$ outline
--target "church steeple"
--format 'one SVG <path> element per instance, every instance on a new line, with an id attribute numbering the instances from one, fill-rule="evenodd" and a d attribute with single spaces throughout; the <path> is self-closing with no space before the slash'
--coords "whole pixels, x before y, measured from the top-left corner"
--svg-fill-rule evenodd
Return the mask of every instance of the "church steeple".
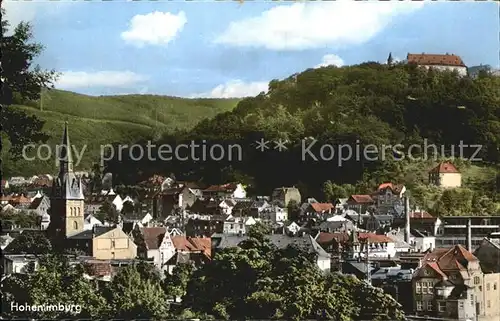
<path id="1" fill-rule="evenodd" d="M 65 122 L 62 142 L 58 147 L 59 166 L 60 166 L 58 175 L 54 179 L 52 187 L 51 204 L 50 212 L 51 216 L 49 228 L 51 235 L 57 238 L 62 236 L 69 237 L 83 231 L 84 223 L 84 199 L 82 182 L 80 177 L 77 177 L 73 171 L 73 161 L 69 136 L 68 123 Z"/>
<path id="2" fill-rule="evenodd" d="M 64 173 L 73 172 L 73 161 L 70 142 L 69 137 L 68 126 L 68 122 L 66 121 L 64 126 L 64 130 L 61 144 L 59 147 L 59 155 L 60 174 Z"/>

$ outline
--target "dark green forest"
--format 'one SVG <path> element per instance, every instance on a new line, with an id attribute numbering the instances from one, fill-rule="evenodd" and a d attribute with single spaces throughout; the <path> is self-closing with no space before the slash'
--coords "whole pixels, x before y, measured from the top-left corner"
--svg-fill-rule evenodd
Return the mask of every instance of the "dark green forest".
<path id="1" fill-rule="evenodd" d="M 287 185 L 299 186 L 305 195 L 323 197 L 325 181 L 356 185 L 359 193 L 369 191 L 382 181 L 393 181 L 414 186 L 426 183 L 428 170 L 442 158 L 460 157 L 473 160 L 456 160 L 457 165 L 463 164 L 464 171 L 471 166 L 491 169 L 482 182 L 474 184 L 474 176 L 465 185 L 493 198 L 498 196 L 500 182 L 498 172 L 500 137 L 500 78 L 482 72 L 478 78 L 462 77 L 453 72 L 440 72 L 406 64 L 387 65 L 374 62 L 339 68 L 332 66 L 307 70 L 284 79 L 270 81 L 268 92 L 241 101 L 233 111 L 220 114 L 213 119 L 201 121 L 194 129 L 166 136 L 154 143 L 176 145 L 194 140 L 208 144 L 241 144 L 243 152 L 242 161 L 224 159 L 219 161 L 129 161 L 125 155 L 121 162 L 111 160 L 108 164 L 108 168 L 120 184 L 130 185 L 155 173 L 174 173 L 184 179 L 201 180 L 211 183 L 220 183 L 237 180 L 247 184 L 258 193 L 269 193 L 272 188 Z M 311 151 L 320 156 L 319 146 L 325 144 L 359 146 L 362 154 L 340 164 L 336 155 L 332 160 L 314 160 L 311 156 L 302 161 L 304 139 L 317 140 Z M 363 150 L 370 144 L 385 146 L 404 145 L 398 152 L 387 151 L 384 158 L 364 157 Z M 273 144 L 265 153 L 255 149 L 255 142 L 262 138 L 269 140 L 288 140 L 288 150 L 280 152 L 273 149 Z M 435 155 L 430 148 L 426 161 L 424 153 L 414 149 L 412 155 L 424 159 L 412 160 L 405 157 L 406 149 L 413 144 L 421 146 L 435 144 L 439 149 Z M 459 149 L 461 145 L 482 145 L 479 153 L 475 156 L 476 148 L 463 148 L 461 156 Z"/>

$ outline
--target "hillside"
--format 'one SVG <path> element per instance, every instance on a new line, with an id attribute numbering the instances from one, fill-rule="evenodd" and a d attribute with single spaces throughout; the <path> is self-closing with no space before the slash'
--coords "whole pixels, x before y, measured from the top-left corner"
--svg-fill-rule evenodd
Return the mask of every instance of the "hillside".
<path id="1" fill-rule="evenodd" d="M 44 93 L 41 102 L 34 103 L 29 105 L 17 105 L 13 106 L 35 115 L 46 122 L 42 131 L 50 135 L 49 144 L 53 146 L 59 143 L 64 122 L 69 121 L 71 142 L 80 150 L 84 144 L 89 145 L 79 169 L 88 168 L 99 155 L 99 146 L 114 142 L 129 143 L 148 138 L 159 137 L 162 133 L 175 131 L 177 129 L 190 129 L 203 119 L 211 118 L 222 112 L 231 110 L 238 104 L 238 99 L 190 99 L 164 96 L 142 95 L 106 96 L 94 97 L 61 90 L 51 90 Z M 49 173 L 55 170 L 54 159 L 46 161 L 13 161 L 3 157 L 8 151 L 9 143 L 3 135 L 4 148 L 2 154 L 4 175 L 8 176 L 21 175 L 31 175 L 37 173 Z"/>
<path id="2" fill-rule="evenodd" d="M 200 139 L 244 146 L 244 160 L 236 162 L 226 159 L 199 164 L 195 162 L 155 162 L 139 164 L 135 162 L 111 162 L 110 167 L 123 184 L 131 184 L 151 173 L 189 173 L 189 179 L 202 179 L 209 183 L 240 181 L 252 186 L 259 193 L 269 193 L 272 187 L 298 185 L 304 195 L 323 198 L 322 186 L 327 181 L 343 184 L 356 184 L 358 193 L 370 192 L 381 182 L 391 181 L 405 184 L 409 187 L 424 184 L 428 181 L 427 171 L 438 163 L 434 158 L 444 159 L 452 156 L 452 150 L 455 157 L 477 158 L 464 168 L 464 185 L 475 190 L 480 195 L 488 195 L 495 200 L 500 200 L 500 172 L 496 165 L 500 160 L 500 78 L 486 75 L 474 79 L 449 72 L 422 69 L 412 65 L 398 64 L 390 66 L 372 62 L 338 68 L 333 66 L 306 70 L 284 79 L 270 81 L 268 93 L 244 99 L 230 112 L 220 114 L 210 120 L 202 121 L 191 132 L 173 137 L 165 137 L 166 141 Z M 268 145 L 269 150 L 262 152 L 250 147 L 263 138 L 269 141 L 283 139 L 288 141 L 286 150 L 281 152 Z M 354 154 L 341 162 L 338 146 L 350 146 Z M 305 137 L 316 143 L 310 151 L 316 158 L 304 153 Z M 460 156 L 459 147 L 461 143 L 468 145 L 481 145 L 480 154 L 475 154 L 475 148 L 465 148 Z M 370 145 L 378 149 L 377 159 L 364 153 Z M 428 154 L 421 149 L 435 144 L 437 154 Z M 392 148 L 401 144 L 398 153 Z M 389 146 L 389 153 L 381 154 Z"/>

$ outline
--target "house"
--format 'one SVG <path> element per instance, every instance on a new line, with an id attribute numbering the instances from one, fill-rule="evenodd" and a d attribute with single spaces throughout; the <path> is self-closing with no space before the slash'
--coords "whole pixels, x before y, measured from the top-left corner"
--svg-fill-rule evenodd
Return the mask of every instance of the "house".
<path id="1" fill-rule="evenodd" d="M 89 203 L 85 203 L 84 208 L 84 213 L 86 214 L 95 215 L 99 213 L 103 204 L 103 201 L 93 201 Z"/>
<path id="2" fill-rule="evenodd" d="M 203 218 L 190 218 L 187 223 L 185 227 L 186 233 L 187 236 L 192 237 L 202 236 L 209 237 L 215 233 L 222 233 L 224 228 L 224 223 L 227 217 L 220 215 L 212 215 L 209 219 Z"/>
<path id="3" fill-rule="evenodd" d="M 301 204 L 301 195 L 299 190 L 295 187 L 281 187 L 273 190 L 271 199 L 274 203 L 278 202 L 281 206 L 286 207 L 287 207 L 289 203 L 293 201 L 296 205 Z"/>
<path id="4" fill-rule="evenodd" d="M 175 252 L 173 256 L 165 263 L 166 269 L 171 275 L 175 266 L 179 264 L 191 263 L 197 265 L 205 264 L 211 261 L 212 255 L 212 243 L 210 238 L 202 237 L 201 238 L 181 236 L 173 236 L 171 238 Z"/>
<path id="5" fill-rule="evenodd" d="M 479 259 L 481 267 L 484 273 L 500 273 L 500 239 L 488 238 L 487 236 L 480 245 L 474 252 L 474 256 L 475 256 Z"/>
<path id="6" fill-rule="evenodd" d="M 134 259 L 137 255 L 137 247 L 129 236 L 119 227 L 114 227 L 94 226 L 92 230 L 87 230 L 68 237 L 67 241 L 69 246 L 83 251 L 94 258 L 107 260 L 112 259 Z"/>
<path id="7" fill-rule="evenodd" d="M 1 190 L 4 191 L 5 189 L 9 189 L 9 182 L 6 180 L 1 180 Z"/>
<path id="8" fill-rule="evenodd" d="M 429 184 L 435 185 L 444 188 L 454 188 L 461 187 L 461 181 L 462 177 L 460 171 L 450 162 L 441 162 L 435 167 L 429 171 Z"/>
<path id="9" fill-rule="evenodd" d="M 139 258 L 150 260 L 153 260 L 154 264 L 159 270 L 163 270 L 168 260 L 170 260 L 175 253 L 175 249 L 167 228 L 163 227 L 152 227 L 140 228 L 136 227 L 132 233 L 135 242 L 137 246 L 137 254 Z"/>
<path id="10" fill-rule="evenodd" d="M 34 198 L 28 208 L 29 212 L 31 212 L 41 217 L 42 216 L 49 213 L 48 212 L 50 207 L 50 201 L 49 197 L 45 196 Z"/>
<path id="11" fill-rule="evenodd" d="M 457 72 L 461 76 L 467 76 L 467 67 L 459 56 L 452 54 L 424 54 L 426 53 L 418 54 L 412 54 L 408 53 L 407 58 L 407 64 L 414 64 L 427 69 L 431 68 L 435 70 L 442 71 L 453 71 Z"/>
<path id="12" fill-rule="evenodd" d="M 271 205 L 270 207 L 265 209 L 260 213 L 259 217 L 262 219 L 270 221 L 273 223 L 276 223 L 288 221 L 288 208 L 284 208 L 276 205 Z"/>
<path id="13" fill-rule="evenodd" d="M 35 255 L 17 254 L 12 255 L 6 255 L 2 257 L 3 265 L 3 275 L 9 275 L 15 273 L 25 274 L 28 273 L 29 266 L 32 264 L 35 269 L 37 268 L 38 264 L 38 257 Z"/>
<path id="14" fill-rule="evenodd" d="M 1 235 L 0 238 L 0 248 L 2 251 L 15 239 L 9 235 Z"/>
<path id="15" fill-rule="evenodd" d="M 273 234 L 267 236 L 271 243 L 281 249 L 286 249 L 290 244 L 298 247 L 309 253 L 315 253 L 318 255 L 316 263 L 321 270 L 326 272 L 331 270 L 331 262 L 330 255 L 318 244 L 312 236 L 304 234 L 305 235 L 290 236 L 283 234 Z M 213 243 L 213 248 L 216 250 L 227 248 L 237 247 L 241 242 L 247 239 L 247 237 L 243 235 L 215 235 L 212 237 Z"/>
<path id="16" fill-rule="evenodd" d="M 355 227 L 352 221 L 348 220 L 340 215 L 336 215 L 326 219 L 326 221 L 320 223 L 319 226 L 320 231 L 325 232 L 331 233 L 338 232 L 344 232 L 349 231 L 354 229 Z"/>
<path id="17" fill-rule="evenodd" d="M 367 218 L 365 222 L 365 229 L 369 231 L 373 231 L 374 232 L 380 229 L 384 230 L 391 227 L 394 219 L 394 216 L 390 215 L 376 215 L 371 213 Z"/>
<path id="18" fill-rule="evenodd" d="M 144 214 L 140 212 L 134 212 L 136 213 L 122 214 L 121 213 L 121 217 L 123 222 L 131 222 L 136 223 L 141 226 L 145 226 L 149 225 L 152 220 L 153 220 L 152 215 L 148 213 Z"/>
<path id="19" fill-rule="evenodd" d="M 158 206 L 156 216 L 158 218 L 164 218 L 175 214 L 176 210 L 180 210 L 183 211 L 192 206 L 198 198 L 192 190 L 186 186 L 180 187 L 173 187 L 162 190 L 162 192 L 157 194 Z"/>
<path id="20" fill-rule="evenodd" d="M 192 205 L 187 208 L 188 212 L 196 214 L 211 215 L 220 215 L 222 211 L 222 210 L 219 206 L 219 202 L 215 201 L 216 200 L 212 198 L 206 199 L 202 199 L 198 198 Z"/>
<path id="21" fill-rule="evenodd" d="M 389 182 L 390 183 L 386 183 L 380 184 L 376 192 L 371 196 L 376 200 L 377 212 L 380 214 L 390 214 L 394 209 L 398 205 L 402 205 L 402 198 L 406 191 L 406 187 L 403 185 L 394 184 Z"/>
<path id="22" fill-rule="evenodd" d="M 447 318 L 458 320 L 498 320 L 499 314 L 493 315 L 498 312 L 499 284 L 498 279 L 500 275 L 495 273 L 487 275 L 481 270 L 479 259 L 459 244 L 449 248 L 437 248 L 424 256 L 419 267 L 414 274 L 412 282 L 414 301 L 414 310 L 417 315 L 434 317 Z"/>
<path id="23" fill-rule="evenodd" d="M 375 201 L 373 199 L 370 195 L 351 195 L 346 202 L 347 206 L 348 209 L 356 211 L 361 214 L 366 213 L 368 209 L 374 205 L 375 205 Z"/>
<path id="24" fill-rule="evenodd" d="M 23 185 L 28 183 L 26 179 L 24 177 L 18 176 L 16 177 L 12 177 L 8 180 L 8 184 L 12 186 L 18 186 Z"/>
<path id="25" fill-rule="evenodd" d="M 412 280 L 414 269 L 405 267 L 402 265 L 395 265 L 397 266 L 381 267 L 376 267 L 371 273 L 370 279 L 372 285 L 383 289 L 385 293 L 390 295 L 398 302 L 402 305 L 402 308 L 405 313 L 410 314 L 413 310 L 413 302 L 412 297 L 407 294 L 412 292 Z"/>
<path id="26" fill-rule="evenodd" d="M 305 208 L 304 213 L 307 217 L 322 218 L 329 214 L 331 214 L 334 210 L 334 205 L 330 203 L 325 203 L 313 202 L 315 203 L 311 203 Z"/>
<path id="27" fill-rule="evenodd" d="M 229 184 L 217 185 L 212 185 L 202 191 L 204 197 L 212 198 L 225 198 L 242 199 L 246 198 L 246 191 L 243 185 L 238 183 L 227 183 Z"/>
<path id="28" fill-rule="evenodd" d="M 249 227 L 255 224 L 256 224 L 256 220 L 252 217 L 230 217 L 225 220 L 223 227 L 223 234 L 234 234 L 245 235 L 248 231 Z"/>
<path id="29" fill-rule="evenodd" d="M 223 199 L 219 204 L 219 208 L 220 208 L 222 213 L 226 215 L 231 215 L 232 213 L 232 211 L 236 204 L 236 201 L 232 199 Z"/>
<path id="30" fill-rule="evenodd" d="M 234 206 L 231 211 L 231 215 L 236 217 L 237 216 L 239 217 L 250 216 L 252 212 L 252 205 L 254 204 L 254 200 L 250 199 L 239 199 L 234 201 L 237 203 Z"/>
<path id="31" fill-rule="evenodd" d="M 103 222 L 102 222 L 96 218 L 95 217 L 95 216 L 91 214 L 87 214 L 85 217 L 84 222 L 84 230 L 91 230 L 95 227 L 93 226 L 103 226 Z"/>

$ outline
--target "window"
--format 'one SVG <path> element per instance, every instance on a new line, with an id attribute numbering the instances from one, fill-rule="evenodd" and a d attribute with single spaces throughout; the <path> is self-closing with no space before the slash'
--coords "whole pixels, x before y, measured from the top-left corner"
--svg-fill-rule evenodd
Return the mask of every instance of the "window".
<path id="1" fill-rule="evenodd" d="M 480 277 L 476 276 L 474 278 L 474 284 L 476 285 L 480 283 Z"/>
<path id="2" fill-rule="evenodd" d="M 494 283 L 493 288 L 493 290 L 497 290 L 497 283 Z"/>
<path id="3" fill-rule="evenodd" d="M 491 304 L 490 300 L 487 300 L 487 308 L 491 308 Z"/>
<path id="4" fill-rule="evenodd" d="M 73 216 L 73 209 L 71 206 L 70 211 L 70 216 Z"/>
<path id="5" fill-rule="evenodd" d="M 480 284 L 478 288 L 479 288 L 479 291 L 482 291 L 482 286 Z"/>
<path id="6" fill-rule="evenodd" d="M 111 248 L 115 248 L 115 240 L 111 240 Z"/>
<path id="7" fill-rule="evenodd" d="M 445 302 L 438 302 L 438 308 L 439 312 L 445 312 L 446 308 L 446 306 Z"/>
<path id="8" fill-rule="evenodd" d="M 416 292 L 417 294 L 421 294 L 422 292 L 421 284 L 418 282 L 416 284 Z"/>
<path id="9" fill-rule="evenodd" d="M 427 282 L 423 282 L 422 291 L 422 293 L 426 294 L 427 292 L 428 294 L 428 284 Z"/>
<path id="10" fill-rule="evenodd" d="M 416 301 L 416 310 L 418 311 L 422 311 L 422 301 Z"/>
<path id="11" fill-rule="evenodd" d="M 487 283 L 486 288 L 487 291 L 490 291 L 490 285 L 491 284 Z"/>
<path id="12" fill-rule="evenodd" d="M 459 301 L 459 308 L 462 309 L 464 308 L 464 302 L 463 301 Z"/>
<path id="13" fill-rule="evenodd" d="M 427 310 L 429 311 L 433 311 L 433 303 L 432 301 L 428 301 L 427 304 Z"/>
<path id="14" fill-rule="evenodd" d="M 76 231 L 78 228 L 78 224 L 75 220 L 75 222 L 73 222 L 73 227 Z"/>
<path id="15" fill-rule="evenodd" d="M 79 208 L 77 208 L 78 215 L 82 214 L 81 213 L 81 209 Z"/>

